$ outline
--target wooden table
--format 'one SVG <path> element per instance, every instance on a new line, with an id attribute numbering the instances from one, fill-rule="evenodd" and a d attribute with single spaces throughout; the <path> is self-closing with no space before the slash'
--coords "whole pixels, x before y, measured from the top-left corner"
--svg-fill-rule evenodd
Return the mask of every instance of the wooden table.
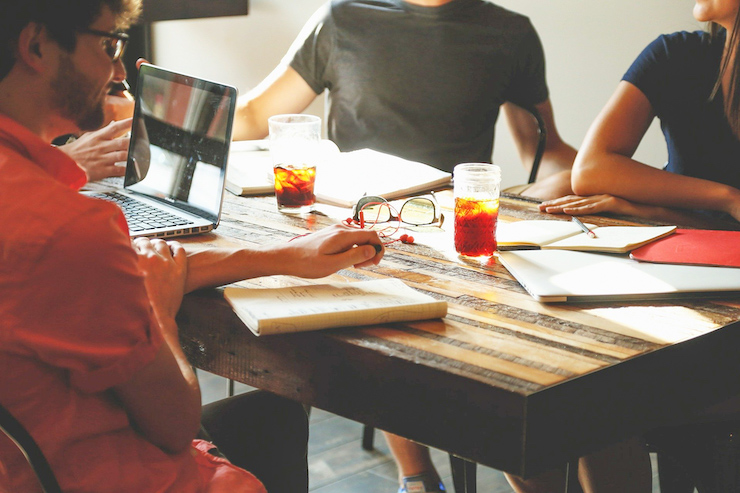
<path id="1" fill-rule="evenodd" d="M 343 270 L 331 280 L 353 280 L 395 277 L 436 298 L 449 301 L 449 313 L 446 319 L 258 338 L 250 333 L 226 304 L 218 288 L 187 295 L 178 319 L 183 347 L 196 367 L 404 436 L 482 464 L 526 477 L 655 426 L 682 419 L 701 408 L 740 392 L 740 300 L 548 305 L 535 302 L 499 263 L 467 263 L 429 247 L 395 243 L 377 268 Z M 298 218 L 278 214 L 273 197 L 239 198 L 228 196 L 218 233 L 190 239 L 193 243 L 219 244 L 225 241 L 250 245 L 285 241 L 310 229 L 318 229 L 334 221 L 324 217 Z M 541 218 L 534 203 L 516 197 L 502 199 L 501 221 Z M 257 280 L 254 285 L 274 286 L 296 281 L 291 278 L 274 277 Z M 623 220 L 587 217 L 586 221 L 601 224 L 626 224 Z"/>

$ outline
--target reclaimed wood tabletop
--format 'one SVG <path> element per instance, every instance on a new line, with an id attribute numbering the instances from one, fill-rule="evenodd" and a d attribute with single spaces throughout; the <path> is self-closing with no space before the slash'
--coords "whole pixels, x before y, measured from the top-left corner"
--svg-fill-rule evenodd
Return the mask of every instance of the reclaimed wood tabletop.
<path id="1" fill-rule="evenodd" d="M 456 257 L 451 244 L 452 215 L 449 220 L 442 226 L 446 233 L 419 231 L 417 244 L 392 243 L 378 266 L 344 270 L 323 280 L 307 281 L 280 275 L 241 282 L 248 286 L 281 286 L 299 283 L 394 278 L 449 304 L 449 313 L 442 319 L 255 338 L 229 307 L 220 289 L 201 290 L 186 296 L 178 318 L 182 346 L 194 366 L 412 439 L 486 465 L 527 477 L 583 454 L 654 427 L 687 419 L 692 413 L 740 392 L 740 322 L 740 298 L 564 304 L 542 304 L 533 299 L 495 258 L 486 263 Z M 226 197 L 221 223 L 215 232 L 183 240 L 191 248 L 225 245 L 258 245 L 281 242 L 338 221 L 321 213 L 294 217 L 277 212 L 274 197 Z M 502 197 L 499 221 L 556 218 L 539 213 L 535 202 L 515 196 Z M 598 225 L 635 224 L 626 219 L 589 216 L 583 219 Z"/>

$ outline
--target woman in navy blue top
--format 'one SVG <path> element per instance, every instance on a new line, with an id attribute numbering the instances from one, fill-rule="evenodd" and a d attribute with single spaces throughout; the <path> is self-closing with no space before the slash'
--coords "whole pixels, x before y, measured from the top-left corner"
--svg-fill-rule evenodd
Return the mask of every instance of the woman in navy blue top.
<path id="1" fill-rule="evenodd" d="M 577 156 L 573 169 L 572 188 L 580 196 L 570 196 L 541 204 L 541 209 L 552 213 L 585 214 L 612 212 L 674 222 L 687 223 L 685 212 L 708 211 L 714 215 L 740 222 L 740 77 L 740 62 L 733 57 L 739 43 L 738 0 L 697 0 L 693 13 L 697 20 L 710 23 L 711 32 L 681 32 L 659 37 L 643 51 L 624 76 L 615 93 L 592 125 Z M 632 157 L 654 117 L 659 118 L 668 148 L 668 162 L 662 170 L 636 161 Z M 696 225 L 708 219 L 706 215 L 701 215 Z"/>
<path id="2" fill-rule="evenodd" d="M 693 13 L 697 21 L 710 23 L 710 32 L 681 32 L 659 37 L 643 51 L 624 76 L 615 93 L 592 125 L 575 160 L 571 185 L 577 194 L 542 203 L 541 210 L 574 215 L 610 212 L 685 224 L 708 225 L 712 215 L 738 223 L 740 218 L 740 61 L 734 57 L 740 43 L 740 0 L 696 0 Z M 650 464 L 647 453 L 638 441 L 632 440 L 580 459 L 579 475 L 584 491 L 611 491 L 650 492 Z M 680 445 L 660 448 L 691 459 L 685 464 L 704 481 L 711 481 L 717 472 L 711 463 L 706 471 L 694 471 L 699 460 L 695 454 L 709 453 L 733 441 L 733 434 L 721 442 L 715 433 L 698 426 L 683 449 Z M 631 158 L 655 117 L 660 119 L 668 150 L 668 162 L 662 170 L 637 161 Z M 705 411 L 696 422 L 737 422 L 740 416 L 740 396 Z M 557 491 L 556 474 L 514 482 L 517 493 Z M 677 443 L 689 437 L 687 432 L 672 436 Z M 618 486 L 627 479 L 633 481 L 630 487 Z M 720 433 L 726 431 L 723 425 L 718 425 Z"/>

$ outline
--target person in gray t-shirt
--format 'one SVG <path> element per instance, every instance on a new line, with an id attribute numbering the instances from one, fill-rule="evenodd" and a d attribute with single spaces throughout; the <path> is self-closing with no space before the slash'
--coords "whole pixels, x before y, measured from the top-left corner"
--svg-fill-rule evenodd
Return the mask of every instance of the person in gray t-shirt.
<path id="1" fill-rule="evenodd" d="M 539 198 L 555 198 L 571 194 L 570 170 L 577 151 L 562 141 L 556 130 L 545 77 L 545 63 L 542 45 L 529 19 L 484 0 L 330 0 L 311 17 L 278 67 L 259 86 L 240 98 L 235 119 L 234 140 L 263 138 L 268 135 L 267 117 L 277 114 L 302 112 L 319 95 L 328 90 L 328 135 L 344 152 L 366 147 L 448 170 L 460 162 L 490 162 L 494 138 L 494 127 L 501 107 L 525 167 L 532 165 L 538 138 L 537 124 L 525 107 L 537 109 L 546 125 L 547 143 L 537 182 L 522 193 Z M 401 491 L 434 492 L 444 491 L 427 448 L 392 434 L 385 435 L 399 467 Z M 531 481 L 507 476 L 517 493 L 559 490 L 561 471 L 551 471 Z M 603 464 L 625 463 L 617 448 L 603 453 Z M 640 491 L 629 486 L 614 491 Z M 581 467 L 583 474 L 599 468 Z"/>
<path id="2" fill-rule="evenodd" d="M 336 0 L 328 2 L 309 20 L 281 64 L 258 87 L 240 99 L 235 123 L 234 140 L 265 138 L 267 134 L 267 117 L 278 113 L 301 113 L 323 90 L 329 90 L 328 136 L 343 151 L 370 148 L 451 171 L 455 164 L 466 162 L 491 162 L 495 124 L 502 107 L 525 167 L 531 166 L 537 145 L 537 125 L 525 108 L 537 108 L 546 125 L 547 144 L 538 176 L 542 178 L 524 193 L 542 198 L 556 198 L 570 193 L 570 170 L 576 151 L 561 140 L 556 130 L 545 78 L 545 63 L 541 42 L 528 18 L 482 0 Z"/>

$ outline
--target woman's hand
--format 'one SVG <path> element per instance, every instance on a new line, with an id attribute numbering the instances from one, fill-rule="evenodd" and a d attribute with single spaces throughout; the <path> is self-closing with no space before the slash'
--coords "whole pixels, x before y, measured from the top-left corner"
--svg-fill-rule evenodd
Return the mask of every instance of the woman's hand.
<path id="1" fill-rule="evenodd" d="M 555 214 L 561 213 L 571 215 L 587 215 L 598 214 L 607 212 L 626 215 L 638 215 L 643 207 L 621 198 L 606 194 L 584 196 L 570 195 L 543 202 L 539 206 L 540 211 Z"/>
<path id="2" fill-rule="evenodd" d="M 709 217 L 697 215 L 689 211 L 678 209 L 643 204 L 632 202 L 622 198 L 606 194 L 586 196 L 571 195 L 540 203 L 539 209 L 544 212 L 555 214 L 561 213 L 574 216 L 583 215 L 592 215 L 608 213 L 647 219 L 668 224 L 675 224 L 690 227 L 702 228 L 713 227 L 722 228 L 719 224 L 713 225 Z M 740 203 L 738 203 L 735 218 L 740 220 Z"/>

